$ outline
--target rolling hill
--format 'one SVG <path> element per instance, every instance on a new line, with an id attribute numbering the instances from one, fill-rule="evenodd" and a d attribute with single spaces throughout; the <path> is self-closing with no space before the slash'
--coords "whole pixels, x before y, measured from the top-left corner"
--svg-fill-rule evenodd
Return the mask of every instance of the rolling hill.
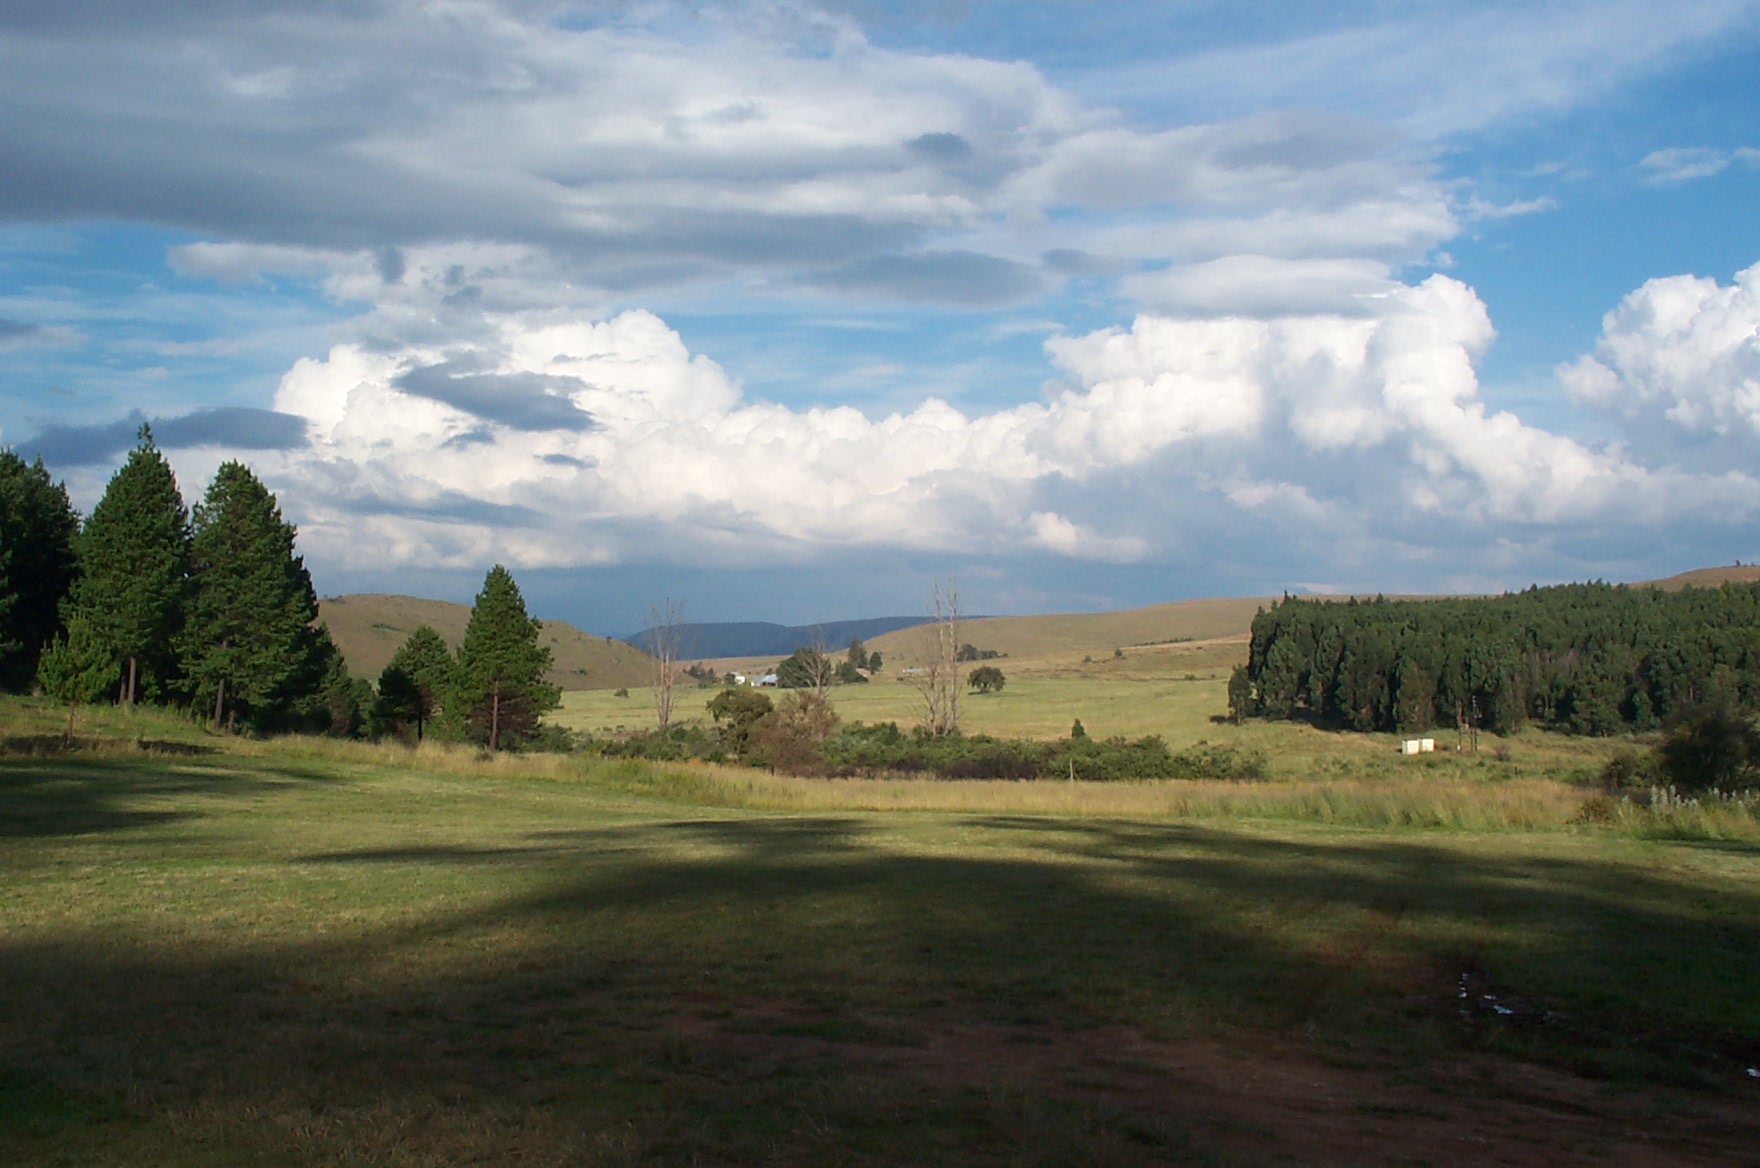
<path id="1" fill-rule="evenodd" d="M 412 630 L 428 623 L 456 649 L 464 634 L 471 611 L 467 605 L 404 596 L 377 594 L 353 594 L 321 600 L 320 618 L 329 628 L 352 673 L 375 679 Z M 648 685 L 650 655 L 622 641 L 590 635 L 564 622 L 544 621 L 539 643 L 551 648 L 554 663 L 547 680 L 565 690 L 599 689 Z"/>
<path id="2" fill-rule="evenodd" d="M 1195 641 L 1247 634 L 1257 611 L 1273 602 L 1267 598 L 1225 598 L 1170 602 L 1135 609 L 1104 613 L 974 618 L 961 621 L 960 641 L 1014 657 L 1040 656 L 1063 652 L 1109 652 L 1115 648 L 1188 640 Z M 867 647 L 881 652 L 889 663 L 910 664 L 920 656 L 920 625 L 874 638 Z"/>
<path id="3" fill-rule="evenodd" d="M 1760 582 L 1760 565 L 1748 564 L 1742 565 L 1711 567 L 1687 571 L 1667 578 L 1644 582 L 1648 585 L 1669 590 L 1676 590 L 1687 587 L 1718 587 L 1725 583 L 1746 584 Z"/>

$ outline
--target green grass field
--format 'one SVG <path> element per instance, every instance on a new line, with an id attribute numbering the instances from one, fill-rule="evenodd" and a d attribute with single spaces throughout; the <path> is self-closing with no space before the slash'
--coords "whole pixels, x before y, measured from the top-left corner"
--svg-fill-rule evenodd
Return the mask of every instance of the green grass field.
<path id="1" fill-rule="evenodd" d="M 1396 760 L 1379 741 L 1332 735 L 1330 750 L 1285 748 L 1271 783 L 1094 785 L 797 780 L 744 771 L 318 742 L 215 739 L 182 722 L 106 711 L 81 723 L 91 748 L 55 753 L 56 710 L 8 698 L 0 773 L 0 1162 L 23 1164 L 1448 1164 L 1735 1163 L 1760 1139 L 1760 993 L 1760 830 L 1751 807 L 1586 815 L 1596 796 L 1559 778 L 1598 750 L 1532 735 L 1509 745 L 1510 758 Z"/>

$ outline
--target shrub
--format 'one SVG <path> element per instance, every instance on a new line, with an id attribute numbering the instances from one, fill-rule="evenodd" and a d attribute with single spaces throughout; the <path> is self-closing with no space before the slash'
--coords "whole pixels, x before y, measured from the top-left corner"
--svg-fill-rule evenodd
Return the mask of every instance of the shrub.
<path id="1" fill-rule="evenodd" d="M 790 774 L 806 774 L 818 772 L 825 765 L 821 749 L 839 721 L 838 715 L 823 695 L 807 690 L 798 690 L 785 697 L 780 705 L 755 723 L 751 736 L 752 749 L 765 759 L 772 768 Z"/>
<path id="2" fill-rule="evenodd" d="M 1005 687 L 1005 677 L 1001 670 L 994 666 L 981 666 L 969 672 L 968 685 L 974 690 L 980 693 L 1000 692 Z"/>
<path id="3" fill-rule="evenodd" d="M 1657 754 L 1657 766 L 1665 780 L 1681 791 L 1738 791 L 1760 784 L 1760 736 L 1751 723 L 1728 705 L 1718 704 L 1697 709 L 1672 720 Z"/>

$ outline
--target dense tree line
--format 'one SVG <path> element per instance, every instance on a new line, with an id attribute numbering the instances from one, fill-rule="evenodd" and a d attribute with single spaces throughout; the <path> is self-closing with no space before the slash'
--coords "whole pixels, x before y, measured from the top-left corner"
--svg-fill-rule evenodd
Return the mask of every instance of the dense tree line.
<path id="1" fill-rule="evenodd" d="M 1760 708 L 1760 584 L 1671 591 L 1594 583 L 1537 588 L 1498 597 L 1400 601 L 1325 601 L 1286 598 L 1253 621 L 1249 663 L 1237 669 L 1228 689 L 1233 717 L 1301 718 L 1358 730 L 1411 731 L 1468 720 L 1503 734 L 1530 721 L 1572 733 L 1602 735 L 1629 730 L 1645 732 L 1706 705 L 1750 713 Z"/>
<path id="2" fill-rule="evenodd" d="M 82 525 L 63 484 L 52 483 L 40 459 L 29 465 L 10 450 L 0 450 L 0 687 L 13 693 L 37 689 L 69 705 L 69 738 L 77 705 L 104 699 L 182 706 L 217 725 L 256 731 L 299 730 L 351 735 L 412 728 L 418 740 L 437 718 L 448 738 L 475 738 L 494 749 L 528 740 L 557 693 L 541 681 L 550 661 L 510 574 L 499 565 L 489 572 L 457 658 L 433 629 L 419 629 L 386 670 L 378 694 L 368 680 L 353 677 L 318 616 L 317 596 L 296 545 L 296 529 L 284 520 L 274 496 L 243 463 L 222 464 L 194 511 L 187 508 L 171 468 L 144 425 L 133 448 Z"/>
<path id="3" fill-rule="evenodd" d="M 0 451 L 0 687 L 15 693 L 37 688 L 73 706 L 112 694 L 118 703 L 152 702 L 199 708 L 218 724 L 259 729 L 353 729 L 372 695 L 348 678 L 339 654 L 316 620 L 318 603 L 308 574 L 295 550 L 295 529 L 283 521 L 273 496 L 246 466 L 232 461 L 222 466 L 191 516 L 170 466 L 143 425 L 138 442 L 82 525 L 62 484 L 52 483 L 40 460 L 28 466 L 12 451 Z"/>

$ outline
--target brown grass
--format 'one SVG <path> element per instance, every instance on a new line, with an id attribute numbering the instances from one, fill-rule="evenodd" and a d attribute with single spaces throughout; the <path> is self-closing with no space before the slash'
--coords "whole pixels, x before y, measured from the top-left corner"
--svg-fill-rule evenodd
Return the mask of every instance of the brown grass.
<path id="1" fill-rule="evenodd" d="M 353 674 L 376 679 L 409 634 L 422 624 L 430 625 L 456 649 L 462 641 L 471 611 L 467 605 L 397 595 L 355 594 L 322 600 L 319 619 L 326 624 Z M 649 678 L 649 654 L 626 643 L 588 634 L 563 621 L 544 621 L 539 642 L 552 650 L 554 663 L 547 680 L 566 691 L 646 685 Z"/>

